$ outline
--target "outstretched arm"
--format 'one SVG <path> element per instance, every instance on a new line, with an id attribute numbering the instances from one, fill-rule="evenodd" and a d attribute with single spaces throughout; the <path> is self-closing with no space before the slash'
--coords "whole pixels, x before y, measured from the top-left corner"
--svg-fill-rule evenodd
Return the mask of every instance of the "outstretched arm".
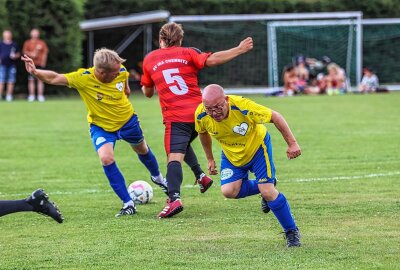
<path id="1" fill-rule="evenodd" d="M 68 81 L 66 77 L 62 74 L 57 73 L 53 71 L 48 70 L 36 69 L 36 67 L 32 59 L 25 54 L 25 55 L 21 57 L 21 60 L 25 62 L 25 67 L 28 73 L 32 74 L 34 76 L 38 79 L 48 84 L 68 86 Z"/>
<path id="2" fill-rule="evenodd" d="M 230 61 L 240 55 L 246 53 L 252 49 L 253 47 L 253 39 L 250 37 L 248 37 L 242 41 L 241 42 L 237 47 L 232 48 L 228 50 L 216 52 L 212 54 L 207 58 L 206 62 L 206 66 L 211 67 L 220 65 Z"/>
<path id="3" fill-rule="evenodd" d="M 208 163 L 208 170 L 209 174 L 214 175 L 218 174 L 218 173 L 212 151 L 212 140 L 211 136 L 207 133 L 199 133 L 199 138 L 206 156 Z"/>
<path id="4" fill-rule="evenodd" d="M 276 127 L 280 132 L 285 140 L 288 146 L 287 151 L 287 156 L 290 160 L 291 159 L 295 158 L 301 155 L 301 150 L 295 138 L 286 121 L 282 115 L 275 111 L 272 111 L 272 115 L 271 122 L 273 122 Z"/>

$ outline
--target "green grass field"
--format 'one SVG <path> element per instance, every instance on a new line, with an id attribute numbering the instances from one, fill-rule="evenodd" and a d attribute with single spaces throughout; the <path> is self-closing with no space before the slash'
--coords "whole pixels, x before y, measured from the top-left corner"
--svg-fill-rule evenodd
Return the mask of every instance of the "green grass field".
<path id="1" fill-rule="evenodd" d="M 90 140 L 87 127 L 85 107 L 80 99 L 50 100 L 44 104 L 21 101 L 0 103 L 0 200 L 25 198 L 34 188 L 43 187 L 59 206 L 66 219 L 62 225 L 35 213 L 18 213 L 0 218 L 0 269 L 400 269 L 400 92 L 380 95 L 360 95 L 281 98 L 266 98 L 262 96 L 250 96 L 256 101 L 282 113 L 290 125 L 302 148 L 302 157 L 290 161 L 285 158 L 286 144 L 273 125 L 268 125 L 274 146 L 274 160 L 279 181 L 278 188 L 288 199 L 302 235 L 302 248 L 286 249 L 279 224 L 271 213 L 266 215 L 260 211 L 260 198 L 255 196 L 239 200 L 225 200 L 219 191 L 219 179 L 214 176 L 215 184 L 206 194 L 200 194 L 198 187 L 193 187 L 194 178 L 190 170 L 185 166 L 182 193 L 185 210 L 173 218 L 159 221 L 156 216 L 162 209 L 166 199 L 160 189 L 155 189 L 154 199 L 150 204 L 139 206 L 137 216 L 117 219 L 113 217 L 122 205 L 108 184 Z M 166 166 L 163 144 L 163 127 L 157 98 L 149 99 L 134 95 L 131 99 L 139 115 L 146 138 L 157 156 L 164 175 Z M 149 175 L 125 142 L 119 142 L 116 147 L 116 160 L 128 183 L 138 179 L 148 180 Z M 197 140 L 194 144 L 203 168 L 206 163 L 200 144 Z M 220 148 L 214 143 L 215 153 Z"/>

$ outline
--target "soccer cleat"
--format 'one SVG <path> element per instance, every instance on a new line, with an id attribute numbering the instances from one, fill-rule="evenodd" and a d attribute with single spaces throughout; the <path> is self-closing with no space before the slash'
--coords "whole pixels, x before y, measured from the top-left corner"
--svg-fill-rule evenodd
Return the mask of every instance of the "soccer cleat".
<path id="1" fill-rule="evenodd" d="M 26 202 L 27 202 L 33 206 L 33 211 L 37 212 L 41 214 L 49 216 L 59 223 L 63 222 L 64 218 L 60 211 L 57 207 L 53 202 L 49 201 L 48 196 L 43 190 L 44 189 L 38 189 L 31 194 L 26 200 Z"/>
<path id="2" fill-rule="evenodd" d="M 162 177 L 161 180 L 162 178 L 161 182 L 160 179 L 159 181 L 160 177 L 155 177 L 151 176 L 151 181 L 155 184 L 160 187 L 163 192 L 168 196 L 168 188 L 166 179 Z"/>
<path id="3" fill-rule="evenodd" d="M 285 234 L 287 242 L 287 247 L 299 247 L 301 246 L 300 239 L 301 236 L 299 231 L 297 227 L 296 229 L 290 230 L 288 230 Z"/>
<path id="4" fill-rule="evenodd" d="M 262 196 L 261 199 L 261 208 L 262 212 L 266 213 L 265 214 L 269 213 L 271 209 L 270 208 L 268 205 L 268 203 Z"/>
<path id="5" fill-rule="evenodd" d="M 173 216 L 179 213 L 183 210 L 183 205 L 180 199 L 176 199 L 175 201 L 171 202 L 171 201 L 168 197 L 167 202 L 167 204 L 162 211 L 158 214 L 158 218 L 168 218 Z"/>
<path id="6" fill-rule="evenodd" d="M 261 195 L 261 208 L 262 212 L 266 213 L 265 214 L 269 213 L 271 209 L 269 208 L 268 203 Z M 275 179 L 274 181 L 274 185 L 275 187 L 277 183 L 277 179 Z"/>
<path id="7" fill-rule="evenodd" d="M 115 217 L 119 217 L 127 215 L 132 215 L 136 214 L 136 210 L 135 206 L 129 205 L 128 206 L 121 208 L 120 212 L 118 212 L 115 216 Z"/>
<path id="8" fill-rule="evenodd" d="M 213 180 L 205 174 L 204 173 L 200 175 L 200 179 L 196 179 L 195 184 L 198 183 L 200 188 L 200 192 L 203 193 L 205 193 L 213 183 Z"/>

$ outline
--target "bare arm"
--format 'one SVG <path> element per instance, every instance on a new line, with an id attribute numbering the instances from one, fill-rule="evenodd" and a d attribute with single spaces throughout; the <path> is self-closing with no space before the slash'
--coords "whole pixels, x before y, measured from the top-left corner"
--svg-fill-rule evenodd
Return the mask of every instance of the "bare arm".
<path id="1" fill-rule="evenodd" d="M 249 51 L 253 48 L 253 41 L 251 37 L 249 37 L 240 42 L 242 43 L 240 43 L 237 47 L 232 48 L 228 50 L 216 52 L 212 54 L 207 58 L 206 62 L 206 66 L 211 67 L 220 65 L 230 61 L 240 55 L 245 53 Z"/>
<path id="2" fill-rule="evenodd" d="M 218 173 L 212 151 L 212 140 L 211 136 L 207 133 L 199 133 L 199 138 L 206 156 L 208 163 L 208 170 L 209 174 L 214 175 L 218 174 Z"/>
<path id="3" fill-rule="evenodd" d="M 142 86 L 142 91 L 143 93 L 146 97 L 150 98 L 154 95 L 154 91 L 155 91 L 154 87 L 150 87 Z"/>
<path id="4" fill-rule="evenodd" d="M 282 115 L 275 111 L 272 111 L 272 115 L 271 122 L 273 122 L 275 126 L 280 132 L 282 135 L 288 146 L 287 151 L 287 156 L 290 160 L 291 159 L 295 158 L 301 155 L 301 150 L 295 138 L 286 121 Z"/>
<path id="5" fill-rule="evenodd" d="M 25 62 L 25 67 L 28 73 L 32 74 L 34 76 L 40 80 L 48 84 L 68 86 L 68 81 L 67 79 L 64 75 L 54 72 L 55 71 L 37 69 L 31 58 L 26 55 L 25 55 L 21 57 L 21 60 Z"/>

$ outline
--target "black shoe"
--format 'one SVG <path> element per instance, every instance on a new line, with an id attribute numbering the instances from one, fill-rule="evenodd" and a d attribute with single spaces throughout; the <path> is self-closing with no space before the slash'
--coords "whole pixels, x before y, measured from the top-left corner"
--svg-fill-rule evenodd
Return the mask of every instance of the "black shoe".
<path id="1" fill-rule="evenodd" d="M 301 246 L 300 239 L 301 236 L 299 231 L 297 227 L 296 229 L 292 230 L 287 230 L 289 231 L 285 232 L 286 237 L 285 237 L 287 241 L 287 247 L 299 247 Z"/>
<path id="2" fill-rule="evenodd" d="M 271 209 L 270 208 L 268 205 L 268 203 L 262 196 L 261 199 L 261 208 L 262 212 L 266 213 L 265 214 L 269 213 Z M 274 186 L 276 186 L 277 182 L 276 178 L 274 181 Z"/>
<path id="3" fill-rule="evenodd" d="M 157 179 L 155 179 L 152 175 L 150 178 L 153 183 L 160 187 L 160 188 L 167 196 L 169 195 L 168 192 L 168 188 L 167 183 L 165 178 L 164 177 L 162 182 L 157 181 Z"/>
<path id="4" fill-rule="evenodd" d="M 31 194 L 26 200 L 27 202 L 33 206 L 33 210 L 41 214 L 49 216 L 59 223 L 63 222 L 64 218 L 60 211 L 57 207 L 53 202 L 49 201 L 48 196 L 43 190 L 44 189 L 38 189 Z"/>
<path id="5" fill-rule="evenodd" d="M 129 205 L 129 206 L 121 208 L 120 212 L 119 212 L 114 216 L 116 217 L 120 217 L 126 215 L 132 215 L 136 214 L 136 210 L 135 206 Z"/>
<path id="6" fill-rule="evenodd" d="M 268 203 L 262 196 L 261 199 L 261 208 L 262 212 L 266 213 L 265 214 L 269 213 L 271 209 L 270 208 L 268 205 Z"/>

